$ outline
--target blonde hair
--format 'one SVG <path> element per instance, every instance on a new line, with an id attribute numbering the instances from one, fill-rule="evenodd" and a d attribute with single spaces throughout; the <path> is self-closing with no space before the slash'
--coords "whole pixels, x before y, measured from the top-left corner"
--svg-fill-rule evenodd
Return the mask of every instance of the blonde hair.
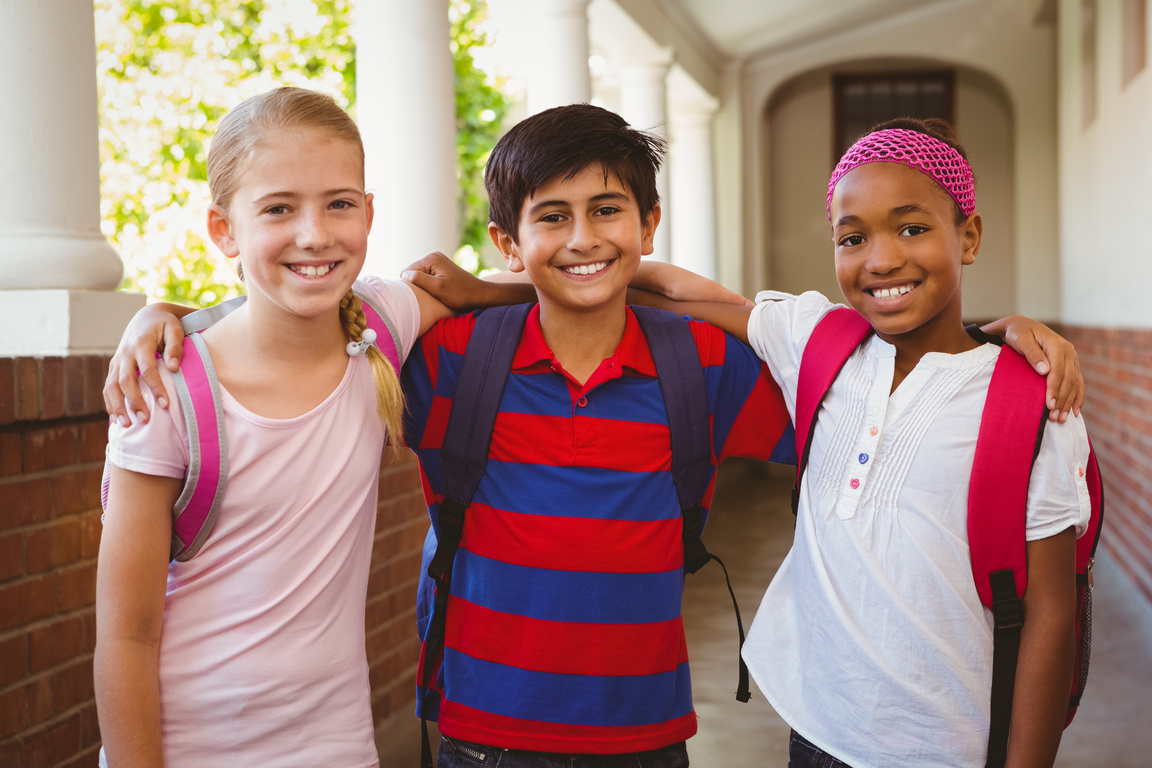
<path id="1" fill-rule="evenodd" d="M 330 95 L 295 87 L 283 87 L 247 99 L 231 110 L 221 119 L 211 141 L 207 161 L 208 183 L 213 202 L 226 210 L 239 183 L 239 168 L 267 133 L 282 128 L 315 128 L 353 143 L 358 153 L 362 170 L 364 155 L 363 143 L 357 125 Z"/>
<path id="2" fill-rule="evenodd" d="M 388 359 L 374 346 L 369 346 L 367 350 L 368 358 L 371 364 L 377 395 L 377 414 L 386 428 L 394 446 L 403 444 L 403 426 L 402 421 L 405 405 L 398 374 Z M 340 302 L 340 315 L 342 324 L 352 341 L 359 342 L 367 325 L 366 317 L 359 297 L 350 289 Z"/>
<path id="3" fill-rule="evenodd" d="M 358 153 L 362 170 L 364 157 L 363 143 L 357 125 L 329 95 L 295 87 L 284 87 L 246 99 L 221 119 L 210 145 L 207 164 L 209 187 L 213 203 L 227 210 L 238 184 L 242 165 L 269 132 L 285 128 L 315 128 L 352 143 Z M 402 444 L 404 400 L 397 371 L 378 349 L 369 346 L 368 352 L 377 394 L 377 411 L 394 444 Z M 341 301 L 339 309 L 341 322 L 351 341 L 359 342 L 366 327 L 366 318 L 359 298 L 350 290 Z"/>

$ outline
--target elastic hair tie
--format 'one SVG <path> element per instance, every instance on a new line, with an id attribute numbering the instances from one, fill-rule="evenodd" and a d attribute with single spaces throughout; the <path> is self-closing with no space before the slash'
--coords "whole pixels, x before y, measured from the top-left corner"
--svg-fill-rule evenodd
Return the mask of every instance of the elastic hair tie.
<path id="1" fill-rule="evenodd" d="M 969 165 L 956 149 L 937 139 L 917 131 L 904 129 L 885 129 L 862 136 L 841 158 L 830 178 L 827 195 L 827 211 L 831 221 L 831 202 L 836 185 L 844 175 L 862 165 L 875 162 L 889 162 L 902 164 L 927 175 L 949 194 L 966 217 L 975 212 L 973 175 Z"/>
<path id="2" fill-rule="evenodd" d="M 346 347 L 347 354 L 352 357 L 358 356 L 366 351 L 368 347 L 374 345 L 377 339 L 377 335 L 375 331 L 369 328 L 364 330 L 360 342 L 349 341 Z"/>

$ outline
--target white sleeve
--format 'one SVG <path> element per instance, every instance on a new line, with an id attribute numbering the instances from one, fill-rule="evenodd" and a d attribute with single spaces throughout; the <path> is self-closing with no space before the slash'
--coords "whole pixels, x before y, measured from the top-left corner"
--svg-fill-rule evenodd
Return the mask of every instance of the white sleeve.
<path id="1" fill-rule="evenodd" d="M 790 412 L 795 413 L 797 378 L 803 351 L 817 324 L 830 311 L 838 306 L 818 292 L 810 291 L 797 296 L 776 291 L 762 291 L 755 296 L 757 302 L 749 318 L 748 329 L 749 344 L 760 358 L 767 364 L 774 379 L 781 388 Z"/>
<path id="2" fill-rule="evenodd" d="M 418 334 L 420 318 L 418 301 L 411 287 L 406 282 L 395 280 L 385 280 L 375 276 L 362 275 L 358 281 L 360 288 L 373 297 L 378 306 L 386 312 L 396 330 L 400 342 L 399 357 L 402 365 L 414 345 Z"/>
<path id="3" fill-rule="evenodd" d="M 1040 449 L 1034 464 L 1029 484 L 1026 539 L 1032 541 L 1052 536 L 1071 526 L 1075 526 L 1077 538 L 1085 532 L 1090 516 L 1090 502 L 1086 477 L 1089 454 L 1089 445 L 1083 418 L 1071 414 L 1066 423 L 1049 422 L 1045 427 Z"/>

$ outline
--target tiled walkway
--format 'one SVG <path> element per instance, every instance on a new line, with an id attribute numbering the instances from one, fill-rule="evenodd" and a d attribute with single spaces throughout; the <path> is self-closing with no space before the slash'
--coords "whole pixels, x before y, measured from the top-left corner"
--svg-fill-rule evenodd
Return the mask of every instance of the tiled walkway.
<path id="1" fill-rule="evenodd" d="M 1064 736 L 1056 766 L 1060 768 L 1146 768 L 1152 765 L 1152 608 L 1142 602 L 1104 554 L 1097 559 L 1091 675 L 1081 711 Z M 753 701 L 741 705 L 734 698 L 737 681 L 735 620 L 719 566 L 711 564 L 686 582 L 684 613 L 693 673 L 694 698 L 699 718 L 699 733 L 688 742 L 692 768 L 728 768 L 736 766 L 786 768 L 788 729 L 753 686 Z M 782 473 L 767 473 L 759 465 L 731 462 L 722 467 L 714 507 L 717 513 L 709 523 L 705 543 L 726 562 L 748 627 L 765 588 L 790 546 L 793 526 L 788 500 L 790 478 Z M 419 760 L 419 721 L 403 712 L 380 730 L 378 742 L 383 767 L 417 768 Z"/>

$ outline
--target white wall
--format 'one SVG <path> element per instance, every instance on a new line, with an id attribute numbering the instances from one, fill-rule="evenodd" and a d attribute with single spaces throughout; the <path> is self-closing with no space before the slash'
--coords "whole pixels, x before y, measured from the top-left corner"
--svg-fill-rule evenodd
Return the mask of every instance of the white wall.
<path id="1" fill-rule="evenodd" d="M 1015 212 L 1014 231 L 994 232 L 994 237 L 1010 238 L 1015 258 L 1014 281 L 999 280 L 997 291 L 1012 291 L 1015 310 L 1046 321 L 1059 319 L 1060 275 L 1056 219 L 1055 31 L 1050 25 L 1036 25 L 1028 0 L 959 0 L 940 4 L 794 48 L 769 52 L 745 62 L 740 70 L 742 150 L 737 168 L 728 163 L 719 169 L 728 200 L 733 199 L 731 178 L 743 178 L 739 188 L 744 220 L 738 233 L 722 232 L 722 238 L 742 241 L 743 287 L 746 293 L 767 284 L 770 274 L 767 257 L 771 241 L 767 219 L 772 191 L 767 172 L 775 150 L 765 110 L 778 89 L 800 74 L 848 62 L 893 57 L 933 61 L 983 75 L 961 82 L 960 109 L 975 113 L 989 105 L 992 95 L 1000 90 L 1008 113 L 994 120 L 1011 126 L 1011 155 L 999 150 L 973 157 L 974 164 L 1008 163 L 1012 180 L 1011 205 Z M 973 295 L 973 315 L 984 310 Z M 1001 294 L 993 291 L 990 300 L 1000 306 Z M 720 258 L 735 258 L 726 248 Z M 722 267 L 722 274 L 731 274 L 732 266 Z M 824 130 L 810 125 L 809 131 Z"/>
<path id="2" fill-rule="evenodd" d="M 1152 215 L 1152 61 L 1126 85 L 1121 84 L 1121 2 L 1098 2 L 1097 118 L 1088 126 L 1082 125 L 1080 0 L 1064 0 L 1060 3 L 1059 94 L 1060 221 L 1063 321 L 1075 325 L 1140 328 L 1152 328 L 1152 304 L 1147 297 L 1152 280 L 1152 238 L 1148 225 Z M 1152 29 L 1145 29 L 1146 40 L 1152 40 Z"/>

